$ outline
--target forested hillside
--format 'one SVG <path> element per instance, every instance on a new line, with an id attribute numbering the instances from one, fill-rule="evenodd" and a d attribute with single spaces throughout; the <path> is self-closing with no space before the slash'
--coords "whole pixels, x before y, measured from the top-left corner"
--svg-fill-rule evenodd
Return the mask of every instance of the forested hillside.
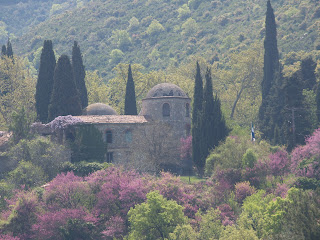
<path id="1" fill-rule="evenodd" d="M 165 69 L 169 64 L 176 65 L 184 61 L 191 55 L 203 55 L 211 64 L 214 60 L 223 59 L 231 52 L 246 49 L 252 42 L 264 39 L 264 23 L 266 7 L 266 0 L 248 0 L 244 1 L 228 0 L 217 0 L 213 1 L 203 0 L 175 0 L 171 1 L 153 0 L 139 0 L 131 1 L 127 0 L 113 1 L 108 0 L 74 1 L 57 0 L 53 1 L 42 1 L 30 0 L 20 2 L 14 5 L 2 6 L 5 12 L 1 16 L 1 40 L 4 41 L 5 31 L 18 36 L 13 42 L 16 53 L 20 55 L 26 54 L 31 62 L 37 66 L 39 55 L 44 39 L 52 39 L 57 54 L 70 53 L 72 42 L 76 39 L 83 50 L 85 64 L 87 70 L 100 70 L 101 74 L 109 79 L 112 69 L 120 62 L 141 63 L 147 70 L 156 69 Z M 320 24 L 320 9 L 318 0 L 305 0 L 301 1 L 293 0 L 279 0 L 273 1 L 278 29 L 278 35 L 279 49 L 282 56 L 286 53 L 294 51 L 311 51 L 320 48 L 319 30 Z M 12 19 L 11 14 L 14 8 L 16 13 Z"/>

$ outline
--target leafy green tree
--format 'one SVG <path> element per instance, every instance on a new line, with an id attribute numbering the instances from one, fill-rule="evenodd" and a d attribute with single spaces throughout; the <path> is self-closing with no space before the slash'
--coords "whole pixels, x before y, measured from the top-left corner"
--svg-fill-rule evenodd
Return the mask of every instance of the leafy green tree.
<path id="1" fill-rule="evenodd" d="M 219 239 L 224 227 L 223 226 L 221 222 L 220 211 L 216 209 L 212 208 L 205 212 L 207 213 L 202 215 L 198 213 L 197 213 L 201 218 L 200 224 L 199 235 L 199 239 L 203 240 L 218 239 Z"/>
<path id="2" fill-rule="evenodd" d="M 82 114 L 81 104 L 79 94 L 74 81 L 73 75 L 72 68 L 69 57 L 66 55 L 61 55 L 57 63 L 54 73 L 54 81 L 52 95 L 49 107 L 49 114 L 48 118 L 50 121 L 59 116 L 72 115 L 76 116 Z"/>
<path id="3" fill-rule="evenodd" d="M 128 214 L 129 219 L 131 226 L 129 234 L 129 239 L 133 240 L 138 239 L 145 240 L 168 239 L 170 233 L 173 233 L 177 226 L 185 224 L 187 220 L 183 213 L 183 207 L 177 204 L 175 201 L 166 199 L 156 191 L 147 193 L 147 201 L 134 207 L 136 208 L 131 208 Z"/>
<path id="4" fill-rule="evenodd" d="M 190 224 L 187 224 L 183 225 L 179 225 L 175 228 L 174 232 L 169 234 L 170 237 L 168 238 L 171 240 L 194 240 L 199 239 L 198 237 L 198 233 L 194 230 Z"/>
<path id="5" fill-rule="evenodd" d="M 103 78 L 98 74 L 98 71 L 90 72 L 92 71 L 87 71 L 86 74 L 86 81 L 88 96 L 88 104 L 97 103 L 106 103 L 108 98 L 107 90 L 107 86 L 104 82 Z"/>
<path id="6" fill-rule="evenodd" d="M 32 122 L 33 119 L 28 116 L 23 106 L 18 112 L 13 112 L 11 119 L 12 119 L 11 124 L 10 122 L 9 130 L 13 132 L 13 139 L 14 143 L 18 143 L 21 139 L 23 139 L 27 138 L 30 134 L 30 126 L 33 121 Z"/>
<path id="7" fill-rule="evenodd" d="M 227 226 L 225 230 L 223 231 L 221 235 L 223 235 L 218 239 L 221 240 L 231 240 L 229 239 L 236 240 L 258 240 L 260 239 L 256 236 L 256 232 L 252 229 L 246 229 L 246 228 L 233 225 L 234 226 Z"/>
<path id="8" fill-rule="evenodd" d="M 48 121 L 48 108 L 53 88 L 53 83 L 54 71 L 56 64 L 55 54 L 54 53 L 51 40 L 45 40 L 44 43 L 41 54 L 39 71 L 37 83 L 36 88 L 36 92 L 35 96 L 36 102 L 37 118 L 43 123 Z"/>
<path id="9" fill-rule="evenodd" d="M 112 37 L 113 41 L 117 46 L 120 50 L 125 51 L 127 51 L 130 46 L 131 46 L 132 42 L 128 32 L 125 30 L 116 30 L 111 33 L 113 34 Z"/>
<path id="10" fill-rule="evenodd" d="M 8 129 L 8 128 L 12 122 L 12 113 L 24 107 L 25 110 L 28 116 L 32 116 L 34 113 L 34 81 L 28 73 L 26 68 L 21 58 L 18 57 L 14 59 L 16 63 L 13 63 L 12 59 L 6 56 L 0 58 L 0 119 L 0 123 L 4 129 Z"/>
<path id="11" fill-rule="evenodd" d="M 192 18 L 190 18 L 186 20 L 187 21 L 182 24 L 182 34 L 188 36 L 194 35 L 197 32 L 198 28 L 197 22 Z"/>
<path id="12" fill-rule="evenodd" d="M 149 38 L 152 44 L 155 44 L 157 42 L 158 38 L 162 32 L 166 31 L 165 30 L 161 23 L 157 20 L 153 20 L 148 27 L 146 31 L 146 32 L 149 36 Z"/>
<path id="13" fill-rule="evenodd" d="M 105 160 L 106 148 L 106 144 L 103 140 L 102 134 L 97 128 L 92 125 L 83 125 L 76 129 L 74 142 L 72 144 L 72 149 L 73 153 L 71 158 L 72 162 L 79 162 L 84 161 L 93 162 L 95 161 L 100 162 L 104 162 Z"/>
<path id="14" fill-rule="evenodd" d="M 124 114 L 127 115 L 137 115 L 136 97 L 135 94 L 135 87 L 132 75 L 131 66 L 131 64 L 129 64 L 128 73 L 128 78 L 126 88 L 125 103 Z"/>
<path id="15" fill-rule="evenodd" d="M 74 41 L 74 45 L 72 49 L 72 64 L 74 80 L 75 83 L 80 95 L 81 105 L 82 109 L 83 109 L 88 106 L 88 95 L 85 80 L 85 74 L 86 76 L 85 69 L 83 63 L 82 56 L 79 45 L 76 41 Z"/>
<path id="16" fill-rule="evenodd" d="M 124 53 L 119 49 L 113 49 L 110 54 L 110 63 L 113 64 L 118 64 L 122 59 L 124 55 Z"/>
<path id="17" fill-rule="evenodd" d="M 203 100 L 203 83 L 200 70 L 200 66 L 198 62 L 197 63 L 195 80 L 194 91 L 193 103 L 192 122 L 192 157 L 193 161 L 199 172 L 201 175 L 203 172 L 203 168 L 205 164 L 202 162 L 200 162 L 204 159 L 201 159 L 201 142 L 202 138 L 201 125 L 201 119 Z"/>
<path id="18" fill-rule="evenodd" d="M 318 197 L 319 197 L 318 193 L 301 190 L 302 189 L 291 188 L 288 192 L 287 198 L 282 198 L 278 197 L 275 201 L 270 202 L 266 210 L 264 218 L 266 222 L 265 227 L 268 235 L 273 239 L 306 239 L 315 240 L 320 238 L 320 228 L 317 222 L 320 216 L 319 204 Z"/>
<path id="19" fill-rule="evenodd" d="M 188 18 L 191 14 L 191 12 L 188 5 L 187 4 L 183 4 L 177 11 L 178 11 L 178 18 L 183 20 L 184 19 Z"/>
<path id="20" fill-rule="evenodd" d="M 257 161 L 257 157 L 254 151 L 252 151 L 254 150 L 250 148 L 248 149 L 247 149 L 245 154 L 243 155 L 242 160 L 242 164 L 243 168 L 250 167 L 248 168 L 253 168 L 255 164 Z"/>
<path id="21" fill-rule="evenodd" d="M 22 160 L 21 162 L 20 160 L 18 167 L 12 171 L 8 173 L 8 177 L 6 179 L 8 182 L 15 185 L 15 188 L 19 188 L 24 185 L 25 188 L 28 189 L 35 187 L 40 186 L 46 182 L 47 178 L 47 177 L 41 167 L 39 167 L 29 162 Z"/>

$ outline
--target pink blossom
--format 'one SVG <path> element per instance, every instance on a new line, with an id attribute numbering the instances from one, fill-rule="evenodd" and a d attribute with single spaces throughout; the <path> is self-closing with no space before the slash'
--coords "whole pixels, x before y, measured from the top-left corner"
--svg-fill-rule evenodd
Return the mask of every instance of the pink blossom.
<path id="1" fill-rule="evenodd" d="M 58 211 L 53 211 L 44 213 L 38 215 L 38 219 L 37 223 L 32 226 L 32 229 L 37 239 L 51 239 L 60 240 L 64 239 L 60 232 L 60 228 L 66 224 L 68 220 L 73 219 L 81 220 L 87 223 L 97 224 L 98 220 L 94 216 L 83 209 L 79 208 L 80 209 L 61 209 Z"/>
<path id="2" fill-rule="evenodd" d="M 16 237 L 14 237 L 11 235 L 0 234 L 0 240 L 20 240 L 20 238 Z"/>
<path id="3" fill-rule="evenodd" d="M 224 226 L 231 225 L 233 225 L 236 218 L 235 217 L 234 212 L 230 206 L 231 205 L 225 204 L 221 204 L 223 205 L 218 206 L 219 211 L 220 209 L 220 214 L 222 222 Z"/>
<path id="4" fill-rule="evenodd" d="M 288 172 L 289 162 L 288 154 L 285 150 L 282 150 L 270 155 L 268 164 L 271 172 L 274 176 L 281 176 Z"/>
<path id="5" fill-rule="evenodd" d="M 82 205 L 84 198 L 90 196 L 90 190 L 88 184 L 84 182 L 82 177 L 77 176 L 72 172 L 65 173 L 67 174 L 62 173 L 57 175 L 57 177 L 52 180 L 45 188 L 44 199 L 47 204 L 49 208 L 57 208 L 55 207 L 64 208 L 76 208 Z"/>
<path id="6" fill-rule="evenodd" d="M 277 187 L 274 191 L 274 194 L 277 196 L 284 198 L 287 196 L 287 191 L 288 193 L 289 187 L 288 188 L 287 184 L 283 184 L 277 183 Z"/>
<path id="7" fill-rule="evenodd" d="M 240 182 L 235 185 L 235 195 L 237 202 L 242 203 L 244 199 L 248 196 L 251 196 L 255 191 L 254 187 L 251 187 L 249 182 Z"/>
<path id="8" fill-rule="evenodd" d="M 101 233 L 108 239 L 120 238 L 125 234 L 122 234 L 126 232 L 126 228 L 125 221 L 122 217 L 118 216 L 112 216 L 106 223 L 106 230 Z"/>

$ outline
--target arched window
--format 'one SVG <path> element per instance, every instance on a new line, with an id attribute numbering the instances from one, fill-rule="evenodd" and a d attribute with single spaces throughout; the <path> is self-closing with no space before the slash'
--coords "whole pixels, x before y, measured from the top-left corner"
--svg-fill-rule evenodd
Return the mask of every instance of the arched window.
<path id="1" fill-rule="evenodd" d="M 162 111 L 163 117 L 169 117 L 170 115 L 170 105 L 168 103 L 164 103 L 162 107 Z"/>
<path id="2" fill-rule="evenodd" d="M 186 117 L 190 117 L 190 107 L 188 102 L 186 105 Z"/>
<path id="3" fill-rule="evenodd" d="M 112 143 L 113 139 L 112 138 L 112 131 L 111 130 L 107 130 L 106 133 L 106 142 L 108 143 Z"/>

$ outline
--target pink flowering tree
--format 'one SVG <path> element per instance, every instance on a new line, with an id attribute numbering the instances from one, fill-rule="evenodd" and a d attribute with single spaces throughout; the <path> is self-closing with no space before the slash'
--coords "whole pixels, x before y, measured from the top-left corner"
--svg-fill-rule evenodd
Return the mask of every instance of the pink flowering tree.
<path id="1" fill-rule="evenodd" d="M 249 182 L 240 182 L 235 185 L 235 195 L 236 201 L 241 204 L 246 197 L 250 196 L 255 193 L 255 188 L 251 186 Z"/>
<path id="2" fill-rule="evenodd" d="M 75 208 L 82 207 L 86 206 L 90 199 L 90 189 L 88 183 L 84 182 L 82 177 L 75 176 L 73 172 L 69 172 L 67 173 L 62 173 L 57 175 L 52 181 L 45 185 L 45 191 L 43 195 L 44 200 L 48 208 L 52 209 L 67 208 Z"/>
<path id="3" fill-rule="evenodd" d="M 289 163 L 290 165 L 289 157 L 287 151 L 283 150 L 280 150 L 275 153 L 270 155 L 269 158 L 269 162 L 266 164 L 269 166 L 270 172 L 272 175 L 277 176 L 282 176 L 288 173 L 289 173 Z"/>
<path id="4" fill-rule="evenodd" d="M 57 211 L 51 211 L 39 214 L 38 216 L 37 223 L 32 226 L 32 229 L 34 233 L 34 237 L 37 239 L 53 239 L 57 240 L 72 239 L 94 239 L 98 219 L 91 214 L 86 210 L 82 208 L 76 209 L 61 209 Z"/>
<path id="5" fill-rule="evenodd" d="M 1 217 L 7 216 L 5 220 L 2 225 L 2 231 L 12 233 L 13 236 L 23 239 L 32 239 L 32 226 L 36 221 L 37 218 L 36 215 L 41 209 L 37 196 L 33 192 L 28 192 L 18 191 L 14 198 L 8 201 L 12 204 L 10 204 L 10 210 L 5 214 Z M 13 237 L 8 239 L 14 239 Z"/>
<path id="6" fill-rule="evenodd" d="M 296 173 L 296 175 L 305 177 L 312 178 L 320 179 L 320 128 L 315 130 L 313 134 L 310 137 L 306 138 L 306 145 L 297 147 L 292 151 L 291 156 L 291 163 L 290 167 L 292 172 Z"/>

